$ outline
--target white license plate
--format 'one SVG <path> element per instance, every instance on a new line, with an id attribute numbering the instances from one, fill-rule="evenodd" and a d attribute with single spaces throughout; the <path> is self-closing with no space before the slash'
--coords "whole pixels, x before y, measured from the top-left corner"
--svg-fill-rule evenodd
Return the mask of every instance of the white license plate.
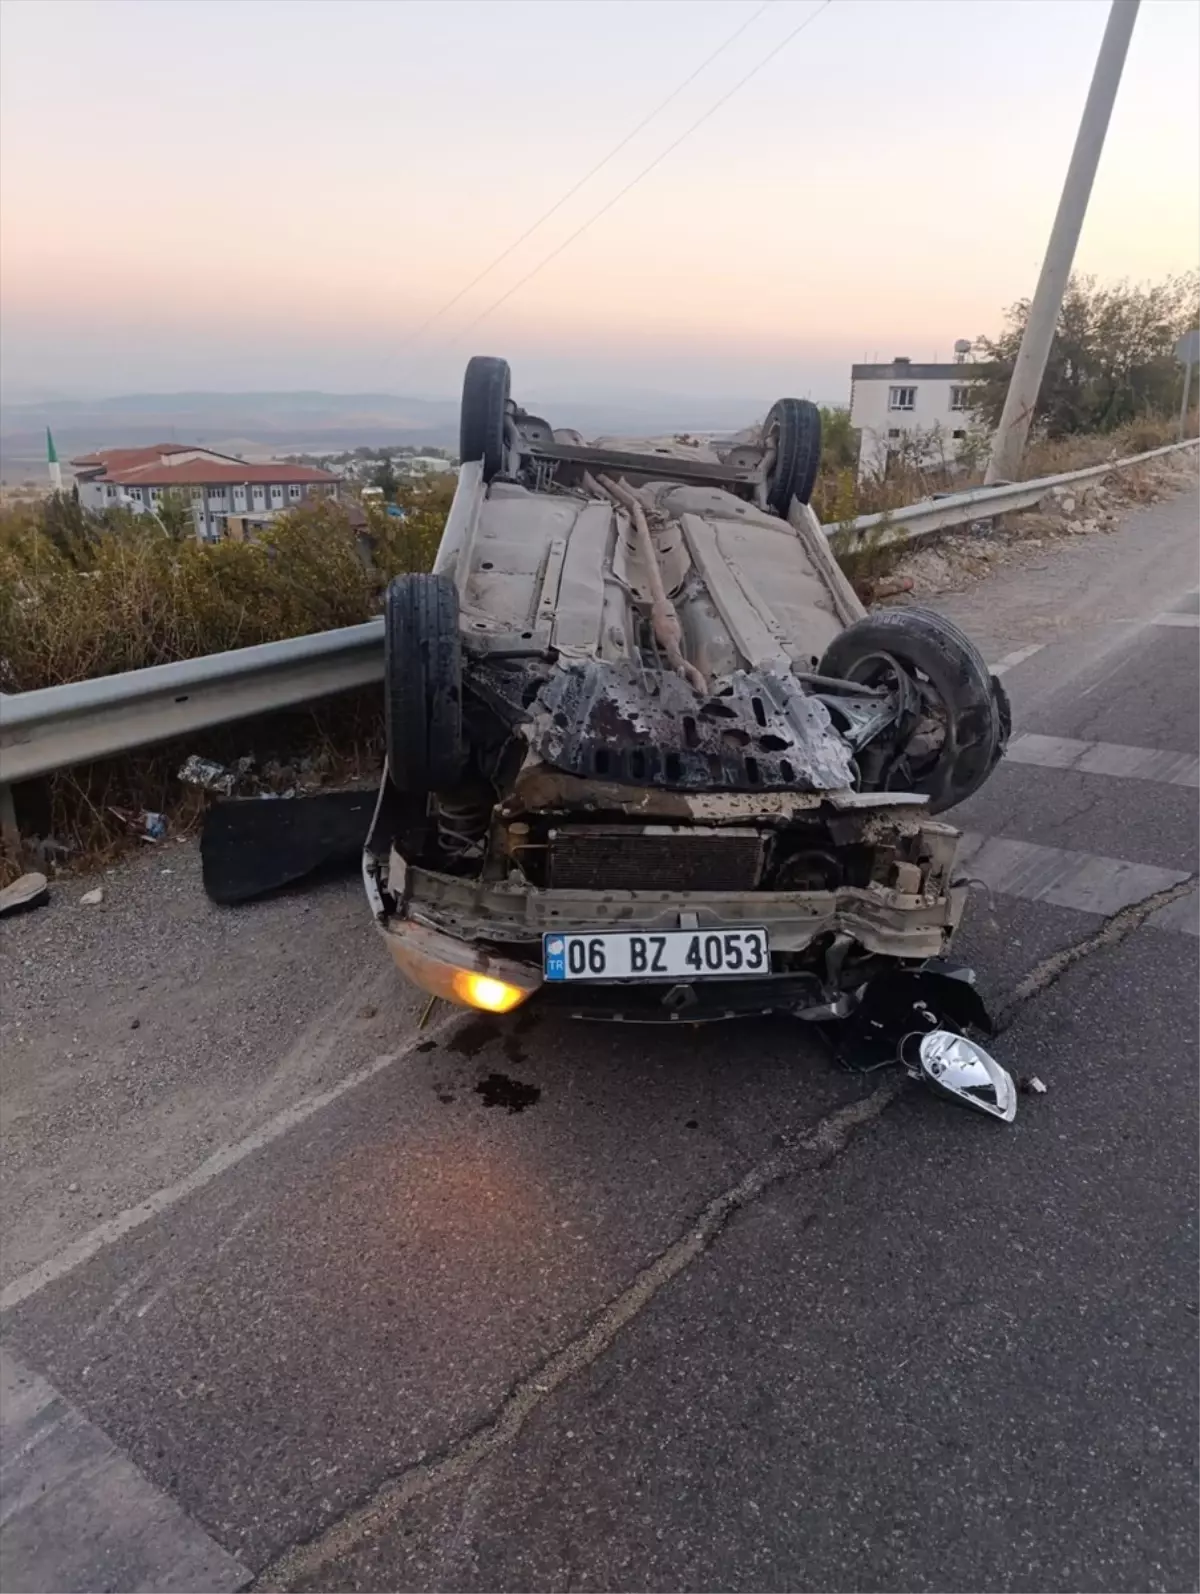
<path id="1" fill-rule="evenodd" d="M 590 980 L 686 980 L 739 977 L 770 974 L 768 933 L 762 927 L 735 930 L 579 933 L 550 932 L 543 936 L 545 978 L 549 981 Z"/>

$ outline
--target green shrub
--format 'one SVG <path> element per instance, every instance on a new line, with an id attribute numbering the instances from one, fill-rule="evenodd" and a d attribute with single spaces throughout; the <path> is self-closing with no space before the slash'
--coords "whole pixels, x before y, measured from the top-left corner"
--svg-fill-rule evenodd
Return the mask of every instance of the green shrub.
<path id="1" fill-rule="evenodd" d="M 212 546 L 168 534 L 151 516 L 84 517 L 71 499 L 61 496 L 0 512 L 0 690 L 19 692 L 358 623 L 377 613 L 383 585 L 398 571 L 430 568 L 452 494 L 453 482 L 402 490 L 407 519 L 373 516 L 365 538 L 355 531 L 340 504 L 324 500 L 281 514 L 254 542 L 223 541 Z"/>

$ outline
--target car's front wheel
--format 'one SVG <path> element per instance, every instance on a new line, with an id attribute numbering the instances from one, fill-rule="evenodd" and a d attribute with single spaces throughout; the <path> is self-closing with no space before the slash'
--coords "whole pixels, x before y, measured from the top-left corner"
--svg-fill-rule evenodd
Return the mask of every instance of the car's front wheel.
<path id="1" fill-rule="evenodd" d="M 944 615 L 917 607 L 879 610 L 852 624 L 832 641 L 818 665 L 820 674 L 898 692 L 908 706 L 903 741 L 895 750 L 886 778 L 887 789 L 927 793 L 931 813 L 959 804 L 979 788 L 1004 753 L 1011 726 L 1011 714 L 1004 692 L 971 640 Z"/>
<path id="2" fill-rule="evenodd" d="M 400 575 L 390 582 L 385 602 L 385 728 L 389 775 L 400 792 L 432 792 L 452 787 L 461 779 L 466 761 L 462 714 L 461 650 L 458 595 L 453 581 L 445 576 L 421 573 Z"/>

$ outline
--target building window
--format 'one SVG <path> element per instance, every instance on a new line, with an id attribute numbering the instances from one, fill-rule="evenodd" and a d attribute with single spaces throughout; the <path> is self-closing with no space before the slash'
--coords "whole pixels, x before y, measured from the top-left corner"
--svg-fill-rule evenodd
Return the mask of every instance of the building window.
<path id="1" fill-rule="evenodd" d="M 215 505 L 223 506 L 226 495 L 224 488 L 214 487 L 209 487 L 208 492 L 209 502 Z"/>
<path id="2" fill-rule="evenodd" d="M 966 430 L 961 428 L 953 430 L 952 435 L 954 439 L 960 440 L 966 438 Z"/>
<path id="3" fill-rule="evenodd" d="M 222 515 L 215 515 L 212 520 L 212 532 L 215 537 L 221 537 L 225 535 L 227 527 L 226 517 Z"/>
<path id="4" fill-rule="evenodd" d="M 289 499 L 294 502 L 300 500 L 302 496 L 302 487 L 298 484 L 290 484 L 288 490 Z"/>
<path id="5" fill-rule="evenodd" d="M 901 432 L 900 428 L 889 428 L 887 434 L 890 439 L 900 438 Z"/>
<path id="6" fill-rule="evenodd" d="M 152 488 L 150 491 L 151 502 L 156 503 L 160 502 L 162 494 L 160 489 Z"/>
<path id="7" fill-rule="evenodd" d="M 270 492 L 271 503 L 273 507 L 283 505 L 283 489 L 282 485 L 271 485 Z"/>
<path id="8" fill-rule="evenodd" d="M 909 412 L 915 408 L 916 387 L 910 386 L 898 386 L 889 388 L 889 398 L 888 409 L 894 411 L 904 410 Z"/>
<path id="9" fill-rule="evenodd" d="M 106 485 L 104 489 L 105 497 L 110 500 L 114 499 L 116 495 L 116 488 L 111 485 Z"/>
<path id="10" fill-rule="evenodd" d="M 971 408 L 970 399 L 970 388 L 966 385 L 952 385 L 950 389 L 950 411 L 966 411 Z"/>
<path id="11" fill-rule="evenodd" d="M 134 487 L 127 489 L 130 499 L 135 502 L 141 503 L 143 498 L 142 489 Z"/>
<path id="12" fill-rule="evenodd" d="M 193 487 L 191 490 L 191 497 L 193 501 L 197 503 L 202 502 L 203 496 L 203 489 L 199 487 Z"/>

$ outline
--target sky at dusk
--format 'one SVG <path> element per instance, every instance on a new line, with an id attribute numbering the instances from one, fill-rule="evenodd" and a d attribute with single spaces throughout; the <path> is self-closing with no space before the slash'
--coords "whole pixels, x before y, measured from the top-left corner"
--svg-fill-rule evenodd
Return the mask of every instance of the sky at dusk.
<path id="1" fill-rule="evenodd" d="M 317 389 L 451 395 L 469 353 L 503 353 L 540 392 L 846 396 L 852 359 L 949 356 L 955 338 L 998 331 L 1004 306 L 1032 291 L 1107 14 L 1107 0 L 818 0 L 484 0 L 4 0 L 0 23 L 0 376 L 8 399 L 189 389 Z M 1143 0 L 1076 265 L 1103 278 L 1144 280 L 1194 268 L 1200 255 L 1200 7 L 1195 0 Z M 745 23 L 744 31 L 541 228 L 423 333 L 419 329 Z M 762 62 L 762 67 L 585 232 L 495 310 L 497 301 Z"/>

